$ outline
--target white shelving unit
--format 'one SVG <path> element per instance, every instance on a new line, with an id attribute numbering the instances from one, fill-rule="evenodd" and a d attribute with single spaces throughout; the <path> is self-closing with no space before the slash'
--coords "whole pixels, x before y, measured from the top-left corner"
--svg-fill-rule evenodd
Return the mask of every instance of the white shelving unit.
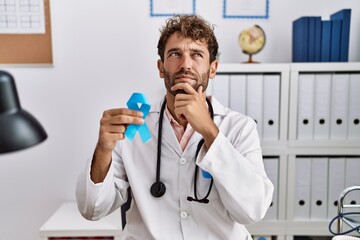
<path id="1" fill-rule="evenodd" d="M 344 73 L 360 73 L 360 63 L 293 63 L 289 64 L 220 64 L 217 74 L 222 75 L 272 74 L 276 73 L 281 76 L 280 84 L 279 131 L 279 139 L 275 141 L 261 141 L 264 157 L 271 156 L 277 156 L 279 160 L 278 179 L 278 207 L 277 220 L 263 221 L 247 226 L 248 230 L 254 235 L 270 235 L 275 236 L 279 240 L 293 240 L 295 236 L 329 236 L 330 240 L 331 234 L 328 230 L 328 225 L 331 219 L 317 220 L 306 220 L 298 221 L 294 220 L 295 182 L 295 166 L 296 156 L 360 156 L 360 140 L 297 140 L 297 133 L 298 93 L 298 82 L 300 74 L 306 74 L 329 73 L 333 74 Z"/>

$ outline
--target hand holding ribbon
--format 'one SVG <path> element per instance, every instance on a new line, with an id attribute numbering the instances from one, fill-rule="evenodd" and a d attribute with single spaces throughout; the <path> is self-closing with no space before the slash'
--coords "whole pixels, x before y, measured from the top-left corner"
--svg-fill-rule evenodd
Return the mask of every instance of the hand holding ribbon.
<path id="1" fill-rule="evenodd" d="M 140 93 L 133 93 L 127 103 L 128 108 L 132 110 L 137 110 L 142 112 L 143 114 L 143 118 L 145 119 L 150 110 L 150 105 L 146 98 L 144 94 Z M 143 142 L 144 143 L 151 139 L 151 135 L 145 122 L 144 124 L 138 125 L 134 124 L 130 124 L 127 128 L 124 134 L 130 140 L 128 141 L 132 141 L 137 131 L 138 131 Z"/>

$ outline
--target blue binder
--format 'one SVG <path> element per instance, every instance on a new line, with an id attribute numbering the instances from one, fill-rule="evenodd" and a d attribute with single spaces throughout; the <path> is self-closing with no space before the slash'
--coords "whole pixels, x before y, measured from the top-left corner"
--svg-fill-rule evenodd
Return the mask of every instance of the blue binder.
<path id="1" fill-rule="evenodd" d="M 321 17 L 316 17 L 315 20 L 315 52 L 314 57 L 315 57 L 314 61 L 316 62 L 320 62 L 321 60 L 321 41 L 322 29 L 321 31 L 322 24 Z"/>
<path id="2" fill-rule="evenodd" d="M 308 34 L 309 26 L 309 17 L 302 17 L 292 22 L 294 23 L 293 24 L 292 35 L 292 58 L 293 62 L 308 62 L 308 48 L 309 44 L 308 40 L 309 40 Z"/>
<path id="3" fill-rule="evenodd" d="M 332 25 L 332 21 L 322 21 L 321 24 L 321 52 L 320 61 L 323 62 L 330 62 L 331 41 L 331 35 Z"/>
<path id="4" fill-rule="evenodd" d="M 350 26 L 351 16 L 351 9 L 344 9 L 342 10 L 337 12 L 331 15 L 330 18 L 332 20 L 341 20 L 342 22 L 342 27 L 340 41 L 340 57 L 339 61 L 343 62 L 347 62 L 348 61 L 349 49 Z"/>
<path id="5" fill-rule="evenodd" d="M 318 26 L 321 21 L 321 17 L 309 17 L 308 43 L 308 62 L 314 62 L 319 61 L 317 60 L 316 59 L 316 55 L 319 55 L 317 57 L 319 60 L 320 55 L 320 54 L 321 53 L 316 54 L 318 49 L 320 53 L 320 35 L 321 34 L 320 27 Z"/>
<path id="6" fill-rule="evenodd" d="M 330 61 L 333 62 L 339 62 L 340 60 L 340 48 L 341 34 L 342 24 L 342 20 L 330 20 L 332 21 L 331 38 L 331 42 Z"/>

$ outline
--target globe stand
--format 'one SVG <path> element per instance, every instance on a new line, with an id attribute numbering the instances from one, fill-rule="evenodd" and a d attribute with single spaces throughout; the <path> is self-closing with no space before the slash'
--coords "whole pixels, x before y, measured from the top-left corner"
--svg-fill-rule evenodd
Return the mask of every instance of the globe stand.
<path id="1" fill-rule="evenodd" d="M 254 54 L 250 54 L 243 51 L 244 53 L 249 55 L 249 57 L 248 61 L 242 63 L 250 64 L 255 63 L 260 63 L 256 61 L 253 61 L 252 55 Z"/>

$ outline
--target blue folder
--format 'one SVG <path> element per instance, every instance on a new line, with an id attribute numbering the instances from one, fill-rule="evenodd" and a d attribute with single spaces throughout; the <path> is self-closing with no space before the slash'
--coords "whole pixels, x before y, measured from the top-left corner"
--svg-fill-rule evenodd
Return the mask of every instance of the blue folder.
<path id="1" fill-rule="evenodd" d="M 342 25 L 340 41 L 340 57 L 339 61 L 343 62 L 347 62 L 348 61 L 349 49 L 350 26 L 351 16 L 351 9 L 344 9 L 342 10 L 337 12 L 331 15 L 330 18 L 332 20 L 338 20 L 342 21 Z"/>
<path id="2" fill-rule="evenodd" d="M 295 62 L 308 62 L 308 51 L 309 39 L 308 35 L 309 25 L 309 17 L 302 17 L 292 22 L 294 23 L 293 24 L 292 35 L 292 61 Z"/>

